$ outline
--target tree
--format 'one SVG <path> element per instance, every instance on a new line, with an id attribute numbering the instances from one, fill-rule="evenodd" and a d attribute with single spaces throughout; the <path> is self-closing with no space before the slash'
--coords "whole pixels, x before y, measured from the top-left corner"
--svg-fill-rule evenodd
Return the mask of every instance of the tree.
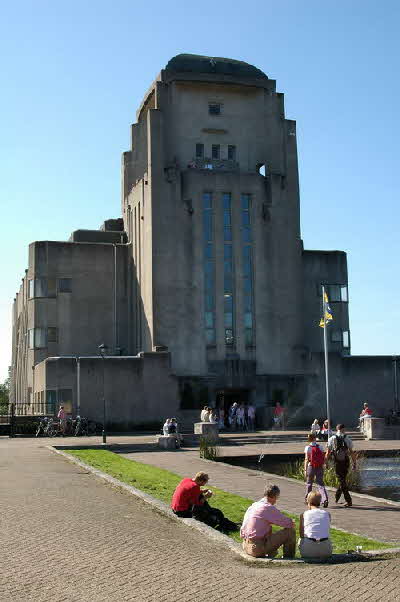
<path id="1" fill-rule="evenodd" d="M 4 383 L 0 384 L 0 414 L 5 414 L 8 412 L 9 396 L 9 379 L 5 379 Z"/>

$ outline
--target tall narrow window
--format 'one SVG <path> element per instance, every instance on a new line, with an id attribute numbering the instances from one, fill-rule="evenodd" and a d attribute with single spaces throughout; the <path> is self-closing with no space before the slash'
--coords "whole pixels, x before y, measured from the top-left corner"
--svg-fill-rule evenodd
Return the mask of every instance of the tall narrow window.
<path id="1" fill-rule="evenodd" d="M 228 145 L 228 160 L 236 160 L 236 146 L 232 145 Z"/>
<path id="2" fill-rule="evenodd" d="M 242 263 L 243 285 L 243 298 L 244 302 L 243 307 L 243 321 L 245 336 L 245 344 L 249 346 L 254 345 L 254 328 L 253 305 L 253 256 L 251 224 L 251 195 L 247 194 L 241 194 L 242 247 Z"/>
<path id="3" fill-rule="evenodd" d="M 209 114 L 214 115 L 219 115 L 221 112 L 221 105 L 218 103 L 209 103 Z"/>
<path id="4" fill-rule="evenodd" d="M 234 345 L 234 272 L 233 259 L 232 236 L 231 193 L 225 193 L 222 195 L 223 209 L 224 239 L 224 321 L 225 345 Z"/>
<path id="5" fill-rule="evenodd" d="M 215 345 L 215 261 L 213 235 L 213 201 L 211 192 L 203 192 L 203 255 L 204 277 L 204 321 L 206 345 Z"/>
<path id="6" fill-rule="evenodd" d="M 212 159 L 219 159 L 220 157 L 220 146 L 219 144 L 215 144 L 213 145 L 212 146 Z"/>
<path id="7" fill-rule="evenodd" d="M 204 156 L 204 144 L 199 143 L 197 144 L 196 145 L 196 158 L 203 158 Z"/>

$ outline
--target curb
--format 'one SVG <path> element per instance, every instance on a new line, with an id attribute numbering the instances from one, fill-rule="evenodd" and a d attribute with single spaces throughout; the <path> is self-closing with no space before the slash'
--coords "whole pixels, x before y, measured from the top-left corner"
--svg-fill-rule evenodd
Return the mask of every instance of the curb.
<path id="1" fill-rule="evenodd" d="M 177 517 L 172 511 L 167 504 L 142 491 L 135 488 L 87 464 L 64 451 L 60 450 L 55 447 L 49 445 L 45 447 L 52 452 L 62 456 L 69 461 L 83 468 L 95 476 L 109 483 L 115 487 L 121 488 L 150 505 L 158 512 L 177 522 L 182 522 L 189 527 L 203 534 L 215 542 L 228 548 L 248 564 L 272 565 L 303 564 L 309 564 L 301 559 L 280 559 L 258 558 L 251 557 L 244 553 L 240 544 L 239 544 L 226 535 L 217 531 L 209 526 L 194 519 Z M 387 555 L 400 554 L 400 548 L 393 548 L 381 550 L 372 550 L 363 552 L 362 556 L 370 558 Z M 349 555 L 337 554 L 337 559 L 342 557 L 349 560 Z M 360 554 L 354 555 L 354 560 L 360 559 Z"/>

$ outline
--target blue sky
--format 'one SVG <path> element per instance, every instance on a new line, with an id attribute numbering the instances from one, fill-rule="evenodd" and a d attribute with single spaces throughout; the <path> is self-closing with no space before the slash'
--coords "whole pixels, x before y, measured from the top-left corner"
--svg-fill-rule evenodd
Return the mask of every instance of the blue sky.
<path id="1" fill-rule="evenodd" d="M 306 249 L 345 249 L 348 254 L 352 354 L 400 354 L 399 326 L 397 303 L 400 288 L 397 262 L 400 255 L 399 228 L 399 47 L 400 3 L 396 1 L 342 0 L 290 0 L 237 3 L 222 0 L 213 3 L 108 1 L 100 0 L 61 1 L 23 0 L 13 5 L 3 2 L 0 26 L 1 87 L 0 176 L 2 284 L 0 302 L 0 382 L 6 377 L 11 351 L 11 304 L 27 265 L 27 245 L 34 240 L 64 240 L 76 228 L 97 228 L 104 219 L 120 215 L 120 156 L 129 146 L 129 124 L 135 121 L 135 111 L 151 81 L 172 56 L 182 52 L 231 57 L 253 63 L 277 82 L 277 90 L 285 93 L 286 116 L 297 121 L 303 238 Z"/>

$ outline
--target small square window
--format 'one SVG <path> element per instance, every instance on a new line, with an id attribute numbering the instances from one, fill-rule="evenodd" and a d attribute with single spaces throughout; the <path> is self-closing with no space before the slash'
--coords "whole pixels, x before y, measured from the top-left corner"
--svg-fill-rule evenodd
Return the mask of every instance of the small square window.
<path id="1" fill-rule="evenodd" d="M 68 293 L 72 292 L 72 287 L 71 289 L 72 284 L 72 280 L 69 278 L 63 278 L 58 280 L 58 292 L 61 293 Z"/>
<path id="2" fill-rule="evenodd" d="M 245 345 L 248 346 L 252 346 L 253 344 L 253 329 L 249 328 L 246 328 L 245 331 Z"/>
<path id="3" fill-rule="evenodd" d="M 47 332 L 47 339 L 48 343 L 56 343 L 57 341 L 57 328 L 53 327 L 48 327 Z"/>
<path id="4" fill-rule="evenodd" d="M 218 144 L 214 144 L 216 145 L 212 145 L 212 159 L 219 159 L 220 157 L 220 145 Z"/>
<path id="5" fill-rule="evenodd" d="M 221 104 L 217 103 L 209 103 L 209 114 L 212 115 L 220 115 L 221 111 Z"/>
<path id="6" fill-rule="evenodd" d="M 331 333 L 331 338 L 332 342 L 342 343 L 342 331 L 340 330 L 332 330 Z"/>
<path id="7" fill-rule="evenodd" d="M 213 329 L 214 327 L 214 313 L 212 312 L 207 312 L 206 310 L 205 315 L 205 325 L 207 329 Z"/>
<path id="8" fill-rule="evenodd" d="M 49 278 L 47 282 L 47 296 L 50 297 L 55 297 L 56 295 L 56 279 L 52 278 Z"/>
<path id="9" fill-rule="evenodd" d="M 206 344 L 209 345 L 214 345 L 215 343 L 215 330 L 213 329 L 206 329 L 205 332 L 206 340 Z"/>
<path id="10" fill-rule="evenodd" d="M 228 145 L 228 160 L 236 160 L 236 146 L 232 145 Z"/>
<path id="11" fill-rule="evenodd" d="M 204 156 L 204 144 L 198 143 L 200 144 L 196 144 L 196 158 L 203 158 Z"/>

